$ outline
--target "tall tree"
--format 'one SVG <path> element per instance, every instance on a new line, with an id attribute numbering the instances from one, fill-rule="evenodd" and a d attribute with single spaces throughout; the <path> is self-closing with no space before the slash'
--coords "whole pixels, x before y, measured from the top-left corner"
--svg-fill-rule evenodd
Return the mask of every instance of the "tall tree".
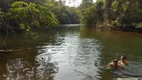
<path id="1" fill-rule="evenodd" d="M 108 23 L 110 22 L 111 12 L 111 7 L 113 0 L 105 0 L 104 3 L 104 18 L 105 22 L 109 22 Z"/>
<path id="2" fill-rule="evenodd" d="M 81 7 L 85 8 L 86 6 L 86 8 L 93 4 L 93 0 L 82 0 Z"/>

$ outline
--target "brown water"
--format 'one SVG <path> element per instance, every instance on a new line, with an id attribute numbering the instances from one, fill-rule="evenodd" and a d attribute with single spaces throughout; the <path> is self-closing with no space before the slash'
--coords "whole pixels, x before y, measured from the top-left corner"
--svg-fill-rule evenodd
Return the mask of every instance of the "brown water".
<path id="1" fill-rule="evenodd" d="M 30 38 L 24 38 L 24 35 L 17 34 L 16 37 L 12 36 L 7 38 L 7 48 L 13 49 L 26 48 L 31 48 L 30 50 L 20 51 L 22 52 L 8 53 L 1 53 L 0 56 L 0 80 L 112 80 L 116 78 L 131 77 L 141 78 L 142 76 L 142 34 L 138 33 L 129 32 L 109 31 L 102 31 L 96 30 L 93 28 L 88 28 L 71 25 L 66 25 L 66 27 L 62 27 L 49 29 L 42 29 L 38 30 L 39 34 L 39 38 L 36 40 L 34 40 Z M 129 64 L 126 69 L 122 70 L 114 71 L 105 69 L 105 65 L 115 58 L 118 58 L 123 54 L 127 55 L 128 60 Z M 3 48 L 2 41 L 4 37 L 1 36 L 0 41 L 1 39 L 1 44 L 0 48 L 2 49 Z"/>

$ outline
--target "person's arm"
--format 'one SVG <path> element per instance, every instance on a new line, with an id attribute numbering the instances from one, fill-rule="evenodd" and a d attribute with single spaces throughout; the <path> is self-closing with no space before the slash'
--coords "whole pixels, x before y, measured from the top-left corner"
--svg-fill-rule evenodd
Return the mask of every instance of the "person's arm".
<path id="1" fill-rule="evenodd" d="M 112 63 L 108 63 L 110 64 L 106 65 L 106 69 L 110 69 L 112 67 Z"/>

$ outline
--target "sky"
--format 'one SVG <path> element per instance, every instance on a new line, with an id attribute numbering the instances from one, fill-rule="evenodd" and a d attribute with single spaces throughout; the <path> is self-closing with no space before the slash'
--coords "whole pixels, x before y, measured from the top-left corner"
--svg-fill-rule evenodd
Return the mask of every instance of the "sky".
<path id="1" fill-rule="evenodd" d="M 82 0 L 66 0 L 66 5 L 71 6 L 76 6 L 74 7 L 79 6 L 79 4 L 80 4 Z M 96 2 L 96 0 L 93 0 L 93 2 Z"/>

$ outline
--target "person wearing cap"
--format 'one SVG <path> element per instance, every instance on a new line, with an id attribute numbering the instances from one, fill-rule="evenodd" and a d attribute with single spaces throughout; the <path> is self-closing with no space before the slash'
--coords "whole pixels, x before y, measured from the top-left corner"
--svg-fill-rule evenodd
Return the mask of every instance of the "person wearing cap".
<path id="1" fill-rule="evenodd" d="M 118 61 L 119 60 L 115 59 L 105 67 L 108 69 L 119 69 L 119 66 Z"/>
<path id="2" fill-rule="evenodd" d="M 118 64 L 122 67 L 126 67 L 128 64 L 127 59 L 126 61 L 126 56 L 124 55 L 122 56 L 121 57 L 119 62 L 118 60 Z"/>

